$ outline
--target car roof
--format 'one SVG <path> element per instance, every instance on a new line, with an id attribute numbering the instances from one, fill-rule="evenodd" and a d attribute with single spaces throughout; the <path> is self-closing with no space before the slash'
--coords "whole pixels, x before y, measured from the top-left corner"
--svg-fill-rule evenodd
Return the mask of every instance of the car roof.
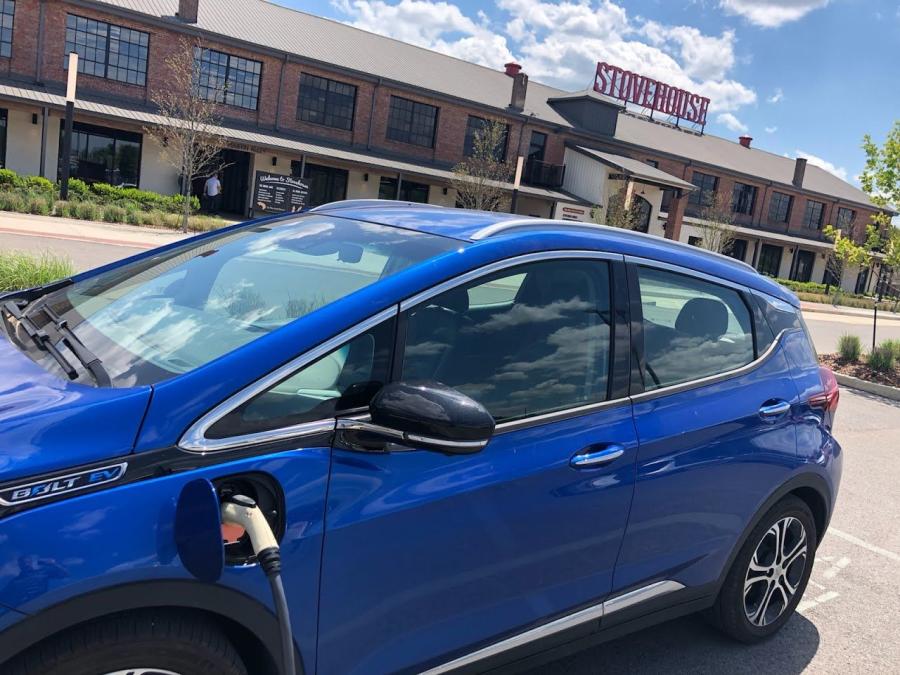
<path id="1" fill-rule="evenodd" d="M 724 278 L 730 278 L 799 306 L 796 295 L 770 279 L 761 275 L 749 264 L 724 255 L 679 242 L 640 232 L 598 224 L 527 217 L 514 214 L 452 208 L 410 202 L 370 199 L 335 202 L 318 207 L 312 211 L 447 237 L 470 243 L 488 240 L 499 240 L 539 233 L 544 235 L 563 234 L 584 235 L 584 241 L 591 247 L 600 250 L 614 250 L 629 255 L 657 258 Z M 661 255 L 647 255 L 649 250 Z"/>

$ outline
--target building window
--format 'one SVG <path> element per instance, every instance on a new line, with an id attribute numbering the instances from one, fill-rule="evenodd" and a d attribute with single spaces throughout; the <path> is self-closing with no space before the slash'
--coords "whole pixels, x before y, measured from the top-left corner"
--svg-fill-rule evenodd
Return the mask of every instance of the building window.
<path id="1" fill-rule="evenodd" d="M 531 136 L 528 153 L 528 160 L 543 161 L 544 159 L 547 141 L 547 134 L 533 130 Z"/>
<path id="2" fill-rule="evenodd" d="M 728 247 L 724 252 L 725 255 L 741 261 L 745 261 L 748 244 L 748 241 L 744 239 L 739 239 L 737 238 L 732 240 L 732 241 Z"/>
<path id="3" fill-rule="evenodd" d="M 752 215 L 757 191 L 757 187 L 741 183 L 735 183 L 733 188 L 732 211 L 739 214 Z"/>
<path id="4" fill-rule="evenodd" d="M 65 53 L 75 52 L 79 55 L 78 72 L 145 87 L 148 57 L 149 33 L 135 30 L 70 14 L 67 16 Z M 64 67 L 68 67 L 67 58 Z"/>
<path id="5" fill-rule="evenodd" d="M 836 228 L 848 233 L 852 229 L 852 225 L 855 218 L 855 211 L 851 209 L 840 207 L 838 210 L 836 222 Z"/>
<path id="6" fill-rule="evenodd" d="M 356 86 L 317 76 L 306 74 L 301 74 L 298 103 L 298 120 L 345 130 L 352 130 L 357 89 Z"/>
<path id="7" fill-rule="evenodd" d="M 12 49 L 13 30 L 13 26 L 15 7 L 15 0 L 0 0 L 0 57 L 10 57 Z"/>
<path id="8" fill-rule="evenodd" d="M 689 194 L 688 203 L 699 206 L 709 206 L 714 204 L 718 181 L 716 176 L 694 171 L 692 177 L 692 183 L 698 188 Z"/>
<path id="9" fill-rule="evenodd" d="M 307 163 L 304 170 L 304 178 L 309 186 L 308 207 L 313 207 L 332 202 L 346 199 L 348 176 L 348 170 Z"/>
<path id="10" fill-rule="evenodd" d="M 389 117 L 387 127 L 387 138 L 392 140 L 424 147 L 433 147 L 434 143 L 437 114 L 437 107 L 394 96 L 391 96 L 390 103 Z"/>
<path id="11" fill-rule="evenodd" d="M 696 236 L 688 236 L 688 245 L 696 247 L 702 247 L 703 242 L 702 237 Z"/>
<path id="12" fill-rule="evenodd" d="M 83 124 L 76 122 L 73 127 L 72 148 L 69 160 L 71 177 L 80 179 L 90 183 L 99 182 L 125 186 L 139 186 L 142 139 L 140 134 L 115 129 Z M 62 120 L 60 125 L 59 160 L 59 171 L 61 175 L 64 126 Z"/>
<path id="13" fill-rule="evenodd" d="M 240 57 L 209 49 L 194 48 L 194 54 L 197 64 L 199 93 L 203 98 L 228 105 L 253 110 L 257 109 L 262 66 L 261 62 Z"/>
<path id="14" fill-rule="evenodd" d="M 393 177 L 381 177 L 379 187 L 379 199 L 396 200 L 420 203 L 428 203 L 429 191 L 429 185 L 415 182 L 404 179 L 400 182 L 400 188 L 398 194 L 398 179 Z"/>
<path id="15" fill-rule="evenodd" d="M 647 159 L 646 158 L 645 163 L 654 168 L 658 169 L 659 165 L 658 161 L 656 160 L 651 159 Z"/>
<path id="16" fill-rule="evenodd" d="M 762 274 L 772 277 L 777 277 L 779 272 L 783 250 L 782 247 L 766 244 L 762 244 L 760 254 L 757 265 L 757 270 Z"/>
<path id="17" fill-rule="evenodd" d="M 803 222 L 804 227 L 811 229 L 820 229 L 822 224 L 822 219 L 824 208 L 824 203 L 807 199 Z"/>
<path id="18" fill-rule="evenodd" d="M 464 146 L 464 154 L 467 158 L 473 156 L 475 152 L 476 135 L 480 133 L 488 133 L 488 120 L 474 116 L 468 117 Z M 497 145 L 493 148 L 494 154 L 494 159 L 498 162 L 502 162 L 506 159 L 509 129 L 509 124 L 504 124 L 502 134 L 498 141 Z"/>
<path id="19" fill-rule="evenodd" d="M 791 276 L 791 280 L 802 282 L 808 282 L 811 280 L 815 257 L 815 253 L 811 251 L 799 250 L 795 263 L 795 267 Z"/>
<path id="20" fill-rule="evenodd" d="M 778 192 L 773 192 L 770 203 L 769 214 L 769 221 L 779 223 L 786 223 L 789 221 L 793 198 L 792 196 Z"/>
<path id="21" fill-rule="evenodd" d="M 8 115 L 8 111 L 5 109 L 0 109 L 0 168 L 6 168 L 6 153 L 7 137 Z"/>

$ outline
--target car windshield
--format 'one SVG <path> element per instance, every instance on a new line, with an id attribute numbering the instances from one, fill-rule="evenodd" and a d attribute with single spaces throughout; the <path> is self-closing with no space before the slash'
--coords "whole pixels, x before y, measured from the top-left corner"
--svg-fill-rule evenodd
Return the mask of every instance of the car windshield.
<path id="1" fill-rule="evenodd" d="M 362 288 L 424 260 L 459 247 L 461 242 L 439 236 L 325 215 L 311 214 L 287 221 L 251 225 L 182 246 L 93 276 L 60 289 L 33 304 L 45 303 L 63 319 L 90 351 L 100 358 L 114 386 L 123 387 L 150 384 L 193 369 Z M 27 353 L 49 370 L 61 372 L 55 360 L 30 345 Z M 91 382 L 89 374 L 81 373 L 78 381 Z"/>

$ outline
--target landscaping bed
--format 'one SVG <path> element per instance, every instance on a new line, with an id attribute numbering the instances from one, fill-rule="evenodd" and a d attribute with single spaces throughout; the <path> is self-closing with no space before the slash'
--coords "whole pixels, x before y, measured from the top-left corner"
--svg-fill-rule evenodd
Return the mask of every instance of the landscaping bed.
<path id="1" fill-rule="evenodd" d="M 862 380 L 895 387 L 900 387 L 900 372 L 895 365 L 892 371 L 886 372 L 881 372 L 873 369 L 863 362 L 849 362 L 842 359 L 836 354 L 819 355 L 820 362 L 835 372 L 857 378 Z"/>
<path id="2" fill-rule="evenodd" d="M 900 387 L 900 340 L 886 340 L 868 353 L 863 354 L 861 340 L 857 335 L 845 334 L 839 340 L 837 354 L 819 355 L 820 362 L 837 373 L 868 382 L 891 387 Z"/>

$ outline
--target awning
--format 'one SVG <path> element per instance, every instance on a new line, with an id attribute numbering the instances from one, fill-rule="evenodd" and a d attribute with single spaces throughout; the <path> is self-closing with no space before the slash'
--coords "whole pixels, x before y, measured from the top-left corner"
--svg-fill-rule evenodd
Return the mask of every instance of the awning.
<path id="1" fill-rule="evenodd" d="M 406 176 L 433 179 L 449 184 L 454 178 L 453 170 L 383 157 L 376 154 L 328 146 L 255 130 L 225 126 L 217 126 L 210 129 L 211 133 L 236 142 L 257 147 L 262 150 L 288 151 L 300 155 L 347 162 L 375 170 L 395 172 Z M 168 121 L 163 117 L 147 110 L 123 107 L 95 101 L 79 99 L 75 104 L 76 113 L 143 125 L 165 125 Z M 44 90 L 1 84 L 0 89 L 0 98 L 16 100 L 59 109 L 65 109 L 65 96 Z M 540 187 L 522 185 L 519 189 L 520 194 L 552 201 L 578 201 L 567 193 Z M 513 183 L 500 183 L 502 188 L 512 191 Z"/>
<path id="2" fill-rule="evenodd" d="M 582 154 L 597 160 L 606 165 L 617 169 L 631 179 L 635 181 L 664 188 L 674 188 L 687 191 L 696 189 L 693 184 L 656 168 L 642 161 L 628 157 L 605 152 L 581 146 L 573 146 L 573 149 Z"/>

